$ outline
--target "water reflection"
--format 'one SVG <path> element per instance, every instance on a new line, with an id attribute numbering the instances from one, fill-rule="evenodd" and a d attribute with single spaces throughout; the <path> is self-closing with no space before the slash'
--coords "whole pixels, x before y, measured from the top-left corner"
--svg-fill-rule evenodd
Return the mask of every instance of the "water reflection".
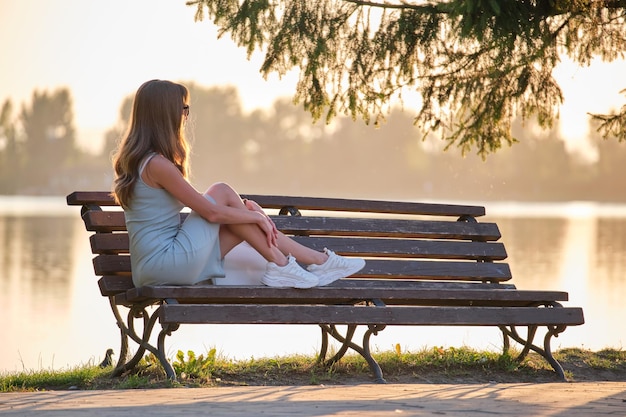
<path id="1" fill-rule="evenodd" d="M 598 242 L 602 245 L 602 250 L 598 250 L 596 254 L 596 262 L 594 266 L 599 274 L 606 277 L 606 284 L 619 286 L 624 280 L 624 271 L 621 266 L 626 265 L 626 220 L 620 219 L 599 219 L 596 233 Z"/>
<path id="2" fill-rule="evenodd" d="M 46 341 L 55 337 L 54 331 L 68 331 L 64 328 L 71 310 L 70 295 L 70 286 L 74 278 L 71 273 L 75 253 L 73 245 L 76 222 L 68 217 L 28 217 L 6 216 L 0 218 L 0 236 L 2 236 L 2 246 L 0 260 L 0 298 L 5 314 L 11 319 L 2 321 L 8 326 L 8 343 L 2 343 L 0 349 L 1 358 L 14 359 L 18 346 L 28 342 L 27 352 L 34 346 L 41 346 L 41 352 L 45 351 Z"/>
<path id="3" fill-rule="evenodd" d="M 626 270 L 626 219 L 622 217 L 599 217 L 587 215 L 576 215 L 565 218 L 546 217 L 494 219 L 500 226 L 504 242 L 507 247 L 514 281 L 519 289 L 535 289 L 564 290 L 569 293 L 569 305 L 582 306 L 584 310 L 586 325 L 568 328 L 555 342 L 554 347 L 583 347 L 596 350 L 606 347 L 621 348 L 626 335 L 621 328 L 621 318 L 625 316 L 626 307 L 622 301 L 626 293 L 626 285 L 621 278 Z"/>
<path id="4" fill-rule="evenodd" d="M 502 241 L 507 249 L 508 261 L 511 265 L 514 283 L 521 289 L 544 289 L 553 288 L 557 283 L 553 280 L 559 273 L 560 264 L 559 259 L 563 240 L 566 232 L 568 220 L 560 218 L 503 218 L 491 217 L 486 220 L 497 222 L 502 235 Z"/>
<path id="5" fill-rule="evenodd" d="M 32 214 L 0 213 L 0 292 L 4 329 L 0 346 L 0 372 L 25 369 L 58 368 L 99 361 L 108 346 L 118 350 L 118 331 L 106 300 L 100 295 L 92 268 L 88 236 L 75 208 L 49 217 L 39 217 Z M 515 284 L 518 288 L 564 290 L 570 293 L 569 305 L 583 306 L 587 324 L 570 328 L 554 342 L 553 348 L 582 347 L 597 350 L 606 347 L 620 348 L 625 335 L 620 325 L 626 311 L 622 301 L 626 295 L 626 283 L 622 278 L 626 270 L 626 207 L 620 216 L 603 217 L 594 215 L 572 216 L 512 216 L 502 212 L 486 219 L 499 224 L 508 253 Z M 171 356 L 179 349 L 200 352 L 215 346 L 228 357 L 244 358 L 297 353 L 314 354 L 319 344 L 319 330 L 314 326 L 260 326 L 188 325 L 175 332 L 168 344 Z M 404 349 L 415 350 L 428 346 L 470 346 L 482 349 L 500 350 L 501 342 L 498 330 L 488 328 L 416 327 L 389 327 L 371 341 L 379 350 L 390 350 L 398 342 Z"/>

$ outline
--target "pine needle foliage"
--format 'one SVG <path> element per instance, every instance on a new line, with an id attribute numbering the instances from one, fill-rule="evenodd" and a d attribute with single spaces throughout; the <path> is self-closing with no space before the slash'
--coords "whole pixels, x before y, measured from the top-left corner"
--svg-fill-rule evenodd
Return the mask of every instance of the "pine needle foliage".
<path id="1" fill-rule="evenodd" d="M 196 21 L 210 19 L 219 29 L 219 37 L 229 34 L 236 43 L 250 54 L 260 50 L 266 55 L 260 71 L 266 76 L 272 73 L 283 75 L 292 70 L 300 71 L 294 101 L 303 105 L 317 119 L 328 121 L 340 113 L 377 125 L 382 122 L 392 106 L 409 92 L 419 97 L 414 123 L 428 133 L 436 133 L 451 146 L 457 146 L 464 152 L 475 150 L 483 156 L 517 140 L 511 134 L 511 122 L 515 116 L 536 120 L 542 128 L 550 128 L 558 117 L 563 94 L 552 73 L 555 67 L 565 55 L 583 67 L 589 65 L 594 58 L 610 61 L 623 57 L 626 46 L 626 0 L 513 0 L 504 2 L 496 0 L 311 0 L 191 0 L 186 3 L 196 8 Z M 603 133 L 623 139 L 626 114 L 623 109 L 605 119 L 598 117 Z"/>

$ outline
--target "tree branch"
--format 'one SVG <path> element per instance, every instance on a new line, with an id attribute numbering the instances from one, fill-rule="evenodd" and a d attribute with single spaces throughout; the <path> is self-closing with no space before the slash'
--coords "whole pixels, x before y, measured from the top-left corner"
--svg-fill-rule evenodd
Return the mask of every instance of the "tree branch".
<path id="1" fill-rule="evenodd" d="M 401 1 L 398 3 L 383 2 L 379 2 L 363 0 L 341 0 L 347 3 L 351 3 L 360 6 L 364 6 L 377 8 L 390 9 L 399 9 L 404 10 L 408 9 L 413 10 L 419 10 L 432 13 L 445 13 L 436 6 L 429 3 L 430 4 L 419 5 L 407 2 L 408 1 Z"/>

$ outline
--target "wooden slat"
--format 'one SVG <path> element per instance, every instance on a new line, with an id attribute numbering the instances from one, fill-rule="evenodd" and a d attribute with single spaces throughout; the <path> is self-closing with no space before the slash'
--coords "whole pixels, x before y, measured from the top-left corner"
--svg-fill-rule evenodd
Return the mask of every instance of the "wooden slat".
<path id="1" fill-rule="evenodd" d="M 463 288 L 452 285 L 427 286 L 395 285 L 381 285 L 377 287 L 355 285 L 347 286 L 341 285 L 339 280 L 339 285 L 313 288 L 304 290 L 258 286 L 149 286 L 129 289 L 126 293 L 126 300 L 133 301 L 175 299 L 180 303 L 203 304 L 321 304 L 351 304 L 378 299 L 389 305 L 431 305 L 435 303 L 445 305 L 469 305 L 534 306 L 540 304 L 549 304 L 554 301 L 568 301 L 568 293 L 560 291 L 543 291 L 521 290 L 502 288 Z"/>
<path id="2" fill-rule="evenodd" d="M 116 275 L 118 276 L 104 276 L 99 279 L 98 282 L 101 294 L 104 296 L 110 296 L 125 292 L 129 290 L 134 288 L 131 276 L 130 275 L 122 276 Z"/>
<path id="3" fill-rule="evenodd" d="M 66 201 L 68 205 L 88 205 L 111 206 L 115 206 L 116 204 L 109 191 L 75 191 L 70 194 L 66 197 Z"/>
<path id="4" fill-rule="evenodd" d="M 485 207 L 467 205 L 424 203 L 400 202 L 376 200 L 303 197 L 291 196 L 278 196 L 248 194 L 241 196 L 254 200 L 265 208 L 279 209 L 286 206 L 292 206 L 304 210 L 352 211 L 357 212 L 367 212 L 399 214 L 454 216 L 458 217 L 466 215 L 477 217 L 485 214 Z M 108 191 L 79 191 L 69 194 L 66 198 L 68 205 L 87 205 L 91 204 L 103 206 L 112 206 L 116 204 Z"/>
<path id="5" fill-rule="evenodd" d="M 489 241 L 498 240 L 501 236 L 496 223 L 481 223 L 450 221 L 431 221 L 396 219 L 331 218 L 327 217 L 317 217 L 271 216 L 277 228 L 287 234 L 303 235 L 360 236 L 368 236 L 408 238 L 447 239 L 459 239 Z"/>
<path id="6" fill-rule="evenodd" d="M 498 240 L 501 236 L 496 223 L 482 223 L 447 221 L 430 221 L 395 219 L 368 219 L 346 218 L 308 217 L 278 216 L 272 216 L 277 228 L 287 234 L 303 235 L 364 236 L 440 239 L 458 239 L 488 241 Z M 100 211 L 88 211 L 83 217 L 87 230 L 99 232 L 112 232 L 125 230 L 124 212 Z"/>
<path id="7" fill-rule="evenodd" d="M 93 254 L 129 254 L 129 238 L 127 233 L 96 233 L 90 236 L 90 242 Z"/>
<path id="8" fill-rule="evenodd" d="M 509 282 L 492 282 L 444 281 L 422 280 L 405 280 L 399 279 L 391 280 L 384 278 L 380 279 L 374 278 L 370 279 L 366 278 L 344 278 L 324 287 L 325 289 L 336 287 L 348 290 L 355 288 L 368 288 L 372 289 L 391 288 L 398 288 L 401 290 L 407 289 L 411 290 L 438 289 L 462 290 L 479 289 L 492 289 L 496 290 L 503 289 L 516 289 L 515 285 Z"/>
<path id="9" fill-rule="evenodd" d="M 346 199 L 284 196 L 274 196 L 247 194 L 242 196 L 255 201 L 261 206 L 265 208 L 279 209 L 286 206 L 296 207 L 300 210 L 317 210 L 386 213 L 393 214 L 431 215 L 460 217 L 466 215 L 477 217 L 485 215 L 485 207 L 477 206 L 450 204 L 439 204 L 404 202 L 397 202 L 378 200 Z"/>
<path id="10" fill-rule="evenodd" d="M 294 240 L 306 246 L 316 250 L 321 250 L 329 248 L 341 255 L 349 255 L 363 257 L 398 257 L 444 259 L 465 259 L 494 261 L 507 259 L 507 255 L 504 244 L 496 242 L 478 242 L 439 240 L 435 241 L 423 240 L 413 240 L 378 238 L 330 237 L 312 236 L 314 237 L 293 236 Z"/>
<path id="11" fill-rule="evenodd" d="M 116 275 L 131 276 L 131 265 L 130 256 L 118 255 L 99 255 L 94 258 L 93 261 L 94 270 L 95 274 L 100 276 L 109 275 Z"/>
<path id="12" fill-rule="evenodd" d="M 88 231 L 93 231 L 103 233 L 107 233 L 115 231 L 125 231 L 126 229 L 124 213 L 121 211 L 88 211 L 83 216 L 83 220 Z"/>
<path id="13" fill-rule="evenodd" d="M 330 248 L 340 255 L 349 255 L 363 257 L 398 257 L 444 259 L 467 259 L 489 261 L 504 260 L 507 256 L 503 243 L 492 243 L 457 241 L 445 241 L 407 240 L 376 238 L 330 237 L 312 237 L 294 236 L 294 240 L 306 246 L 316 250 L 322 250 L 326 248 Z M 127 233 L 97 233 L 90 236 L 91 247 L 94 254 L 127 254 L 129 250 L 129 241 Z"/>
<path id="14" fill-rule="evenodd" d="M 133 302 L 155 301 L 174 298 L 182 302 L 198 304 L 210 302 L 235 303 L 251 299 L 259 303 L 282 303 L 309 298 L 323 298 L 323 303 L 329 304 L 353 303 L 374 297 L 364 296 L 364 291 L 371 291 L 375 294 L 382 290 L 394 296 L 386 298 L 386 302 L 393 304 L 401 302 L 398 293 L 411 294 L 424 291 L 515 290 L 515 285 L 508 283 L 496 283 L 453 281 L 429 281 L 350 278 L 337 281 L 328 286 L 304 290 L 289 288 L 275 288 L 262 285 L 204 285 L 182 286 L 145 286 L 137 288 L 133 287 L 130 277 L 106 276 L 100 280 L 113 280 L 110 284 L 101 284 L 101 288 L 110 288 L 108 295 L 119 295 L 121 288 L 124 292 L 120 299 L 122 303 Z M 567 293 L 554 291 L 543 291 L 539 294 L 526 297 L 535 301 L 542 300 L 546 302 L 567 300 Z M 351 295 L 354 291 L 359 291 L 360 300 Z M 527 299 L 522 305 L 528 305 Z M 128 280 L 121 284 L 121 279 Z M 512 299 L 516 296 L 508 296 Z"/>
<path id="15" fill-rule="evenodd" d="M 419 260 L 413 261 L 379 259 L 367 260 L 365 267 L 353 277 L 376 278 L 403 279 L 463 280 L 472 281 L 489 281 L 502 282 L 511 279 L 511 273 L 508 264 L 502 263 L 447 261 L 423 261 Z M 98 255 L 93 261 L 96 275 L 124 275 L 131 273 L 130 256 L 112 255 Z"/>
<path id="16" fill-rule="evenodd" d="M 582 309 L 578 308 L 492 307 L 451 307 L 447 306 L 427 307 L 399 307 L 332 306 L 274 305 L 230 305 L 226 304 L 208 305 L 172 305 L 162 305 L 159 314 L 161 323 L 271 324 L 316 324 L 325 323 L 367 325 L 374 324 L 397 325 L 458 325 L 462 326 L 505 325 L 576 325 L 584 323 Z"/>
<path id="17" fill-rule="evenodd" d="M 416 279 L 455 280 L 482 281 L 487 280 L 499 282 L 506 281 L 512 278 L 508 264 L 502 263 L 439 261 L 405 261 L 374 259 L 372 260 L 367 260 L 365 267 L 354 276 L 371 278 Z"/>

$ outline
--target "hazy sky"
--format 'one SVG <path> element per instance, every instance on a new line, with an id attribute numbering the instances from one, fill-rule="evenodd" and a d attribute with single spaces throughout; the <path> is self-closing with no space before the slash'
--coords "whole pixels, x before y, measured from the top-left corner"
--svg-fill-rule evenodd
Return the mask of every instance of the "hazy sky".
<path id="1" fill-rule="evenodd" d="M 133 92 L 146 80 L 157 78 L 195 82 L 202 85 L 237 85 L 245 109 L 269 106 L 277 96 L 293 96 L 297 76 L 293 73 L 281 80 L 274 76 L 266 82 L 260 74 L 261 55 L 257 54 L 248 61 L 244 50 L 235 46 L 228 36 L 218 40 L 215 27 L 209 21 L 193 22 L 194 8 L 185 5 L 185 0 L 0 0 L 0 103 L 10 97 L 18 107 L 29 102 L 34 90 L 52 90 L 67 86 L 73 94 L 75 119 L 81 143 L 86 147 L 96 149 L 100 144 L 102 132 L 115 123 L 122 99 Z M 564 66 L 557 75 L 567 99 L 561 110 L 564 133 L 574 141 L 586 137 L 586 111 L 601 112 L 621 106 L 626 98 L 617 93 L 626 87 L 626 63 L 622 61 L 611 65 L 595 64 L 590 70 Z"/>
<path id="2" fill-rule="evenodd" d="M 293 74 L 279 81 L 277 76 L 266 82 L 260 74 L 261 56 L 257 54 L 248 62 L 245 50 L 236 47 L 228 36 L 218 40 L 215 27 L 208 21 L 194 22 L 194 8 L 185 5 L 185 0 L 47 0 L 0 0 L 0 58 L 0 101 L 10 98 L 18 105 L 29 101 L 34 90 L 54 89 L 65 86 L 70 87 L 73 95 L 76 125 L 80 131 L 89 135 L 112 126 L 116 120 L 122 99 L 135 91 L 145 81 L 156 78 L 195 82 L 205 86 L 230 84 L 238 87 L 244 105 L 247 109 L 270 105 L 277 96 L 292 96 L 296 79 Z"/>

